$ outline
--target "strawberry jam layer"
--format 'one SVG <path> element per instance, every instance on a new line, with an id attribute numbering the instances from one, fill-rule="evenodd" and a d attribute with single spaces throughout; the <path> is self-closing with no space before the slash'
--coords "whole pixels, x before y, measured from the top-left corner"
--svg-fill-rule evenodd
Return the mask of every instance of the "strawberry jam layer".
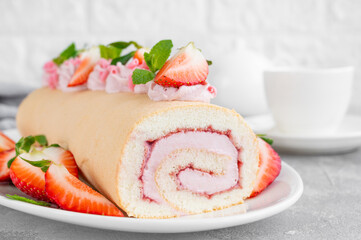
<path id="1" fill-rule="evenodd" d="M 215 131 L 211 129 L 205 130 L 185 130 L 176 132 L 146 144 L 147 148 L 145 159 L 143 172 L 140 178 L 143 184 L 143 198 L 151 200 L 160 203 L 164 202 L 157 189 L 155 178 L 156 170 L 163 161 L 172 161 L 172 159 L 167 159 L 167 156 L 178 149 L 203 150 L 214 153 L 228 156 L 229 161 L 225 161 L 221 174 L 213 174 L 212 166 L 208 166 L 211 170 L 195 168 L 193 166 L 197 159 L 187 159 L 187 167 L 180 168 L 176 169 L 176 173 L 169 173 L 175 175 L 179 189 L 186 190 L 199 194 L 208 196 L 227 191 L 239 185 L 239 150 L 235 147 L 230 138 L 229 134 Z"/>

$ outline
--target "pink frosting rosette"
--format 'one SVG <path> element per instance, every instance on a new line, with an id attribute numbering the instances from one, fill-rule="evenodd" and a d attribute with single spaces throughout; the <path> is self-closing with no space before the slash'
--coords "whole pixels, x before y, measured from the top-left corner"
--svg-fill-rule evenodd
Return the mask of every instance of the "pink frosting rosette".
<path id="1" fill-rule="evenodd" d="M 131 74 L 128 79 L 128 85 L 132 92 L 133 91 L 135 93 L 147 93 L 149 88 L 151 84 L 151 82 L 149 82 L 146 84 L 139 84 L 137 85 L 133 84 L 132 75 L 132 74 Z M 144 60 L 141 64 L 137 58 L 135 58 L 125 66 L 132 70 L 132 73 L 136 69 L 140 69 L 149 70 L 149 68 L 145 62 Z"/>
<path id="2" fill-rule="evenodd" d="M 111 65 L 111 60 L 109 60 L 102 58 L 97 62 L 93 70 L 90 74 L 87 82 L 81 85 L 73 87 L 68 87 L 68 85 L 81 62 L 81 58 L 77 57 L 68 59 L 59 67 L 52 61 L 47 62 L 44 66 L 43 85 L 53 89 L 59 89 L 65 92 L 74 92 L 88 89 L 91 90 L 104 90 L 108 93 L 128 92 L 141 93 L 147 93 L 150 98 L 155 101 L 171 101 L 175 100 L 184 101 L 195 101 L 210 102 L 210 100 L 216 96 L 217 92 L 216 88 L 207 83 L 190 86 L 172 87 L 164 87 L 152 81 L 150 81 L 145 84 L 134 85 L 133 83 L 132 76 L 135 69 L 140 69 L 149 70 L 149 68 L 145 62 L 145 61 L 140 62 L 137 58 L 134 58 L 125 65 L 119 62 L 115 65 Z"/>
<path id="3" fill-rule="evenodd" d="M 75 57 L 77 58 L 71 58 L 67 60 L 59 67 L 59 72 L 58 70 L 59 76 L 59 80 L 57 88 L 65 92 L 73 92 L 77 91 L 86 90 L 87 89 L 87 85 L 86 83 L 78 86 L 72 87 L 68 87 L 68 85 L 77 68 L 79 67 L 81 61 L 79 57 Z"/>
<path id="4" fill-rule="evenodd" d="M 126 92 L 131 92 L 131 90 L 128 86 L 128 80 L 131 75 L 133 71 L 119 62 L 118 61 L 117 65 L 110 65 L 108 68 L 109 73 L 107 79 L 106 77 L 106 82 L 105 91 L 109 93 Z"/>
<path id="5" fill-rule="evenodd" d="M 44 72 L 43 73 L 43 86 L 47 86 L 52 89 L 56 89 L 56 86 L 57 88 L 59 78 L 58 73 L 58 66 L 52 61 L 48 61 L 50 62 L 45 63 L 43 67 Z"/>
<path id="6" fill-rule="evenodd" d="M 209 103 L 212 98 L 216 97 L 217 92 L 216 88 L 208 84 L 205 85 L 199 84 L 191 86 L 182 86 L 178 88 L 170 87 L 164 87 L 153 82 L 148 91 L 148 95 L 152 100 L 157 101 L 171 101 L 175 100 L 184 101 L 200 101 Z"/>
<path id="7" fill-rule="evenodd" d="M 101 58 L 97 63 L 90 75 L 89 74 L 87 85 L 90 90 L 105 90 L 106 86 L 106 80 L 109 74 L 109 70 L 111 61 L 110 59 L 108 60 Z"/>

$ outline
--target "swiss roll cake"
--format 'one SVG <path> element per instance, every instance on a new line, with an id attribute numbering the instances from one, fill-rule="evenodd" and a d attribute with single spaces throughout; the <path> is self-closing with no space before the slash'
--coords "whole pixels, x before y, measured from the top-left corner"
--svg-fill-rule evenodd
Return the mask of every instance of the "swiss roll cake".
<path id="1" fill-rule="evenodd" d="M 58 56 L 44 65 L 43 87 L 31 93 L 20 105 L 17 117 L 17 126 L 23 136 L 45 136 L 51 144 L 58 144 L 66 150 L 72 153 L 81 173 L 91 186 L 131 217 L 144 218 L 172 218 L 215 211 L 243 204 L 245 199 L 257 196 L 276 178 L 280 171 L 281 162 L 279 157 L 269 144 L 257 137 L 237 112 L 209 103 L 217 94 L 216 88 L 208 83 L 207 78 L 211 61 L 205 59 L 200 50 L 191 42 L 171 57 L 172 40 L 161 40 L 150 49 L 141 46 L 133 41 L 127 42 L 116 42 L 106 45 L 95 46 L 87 49 L 76 49 L 75 44 L 71 44 Z M 67 169 L 57 165 L 48 158 L 49 169 L 44 176 L 63 176 L 64 181 L 55 181 L 58 177 L 52 177 L 53 189 L 67 189 L 70 187 L 56 186 L 66 180 Z M 60 207 L 67 210 L 78 208 L 57 195 L 57 191 L 51 191 L 54 199 L 61 203 Z M 92 202 L 74 189 L 72 193 L 85 199 L 87 203 Z M 82 204 L 82 212 L 88 212 L 86 204 Z M 137 49 L 124 54 L 129 46 Z M 62 196 L 68 194 L 63 190 Z M 44 193 L 48 192 L 45 185 Z"/>
<path id="2" fill-rule="evenodd" d="M 43 87 L 31 93 L 20 106 L 17 117 L 18 129 L 23 136 L 45 134 L 50 143 L 57 143 L 72 152 L 77 164 L 87 180 L 97 189 L 122 209 L 130 216 L 142 218 L 167 218 L 212 211 L 225 208 L 242 203 L 252 192 L 258 168 L 258 145 L 256 137 L 240 115 L 234 111 L 208 103 L 179 101 L 153 101 L 145 94 L 122 93 L 110 94 L 100 91 L 85 91 L 68 93 Z"/>

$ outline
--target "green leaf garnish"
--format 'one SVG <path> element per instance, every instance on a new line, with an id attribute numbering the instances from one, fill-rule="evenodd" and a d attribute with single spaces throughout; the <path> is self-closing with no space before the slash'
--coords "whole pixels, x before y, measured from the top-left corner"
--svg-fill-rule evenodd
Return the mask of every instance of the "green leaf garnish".
<path id="1" fill-rule="evenodd" d="M 52 144 L 48 146 L 48 148 L 53 147 L 62 147 L 58 144 Z"/>
<path id="2" fill-rule="evenodd" d="M 20 154 L 26 152 L 28 153 L 30 150 L 32 145 L 36 142 L 37 142 L 42 146 L 47 146 L 48 144 L 46 137 L 43 135 L 38 135 L 34 136 L 28 136 L 24 138 L 22 138 L 15 144 L 15 148 L 17 155 L 18 153 Z"/>
<path id="3" fill-rule="evenodd" d="M 43 135 L 38 135 L 34 136 L 31 136 L 23 137 L 15 144 L 15 148 L 16 156 L 8 161 L 7 165 L 9 169 L 11 165 L 16 158 L 17 157 L 21 154 L 24 153 L 28 153 L 31 151 L 33 144 L 37 142 L 40 146 L 44 147 L 61 147 L 57 144 L 53 144 L 49 146 L 48 146 L 48 142 L 45 136 Z"/>
<path id="4" fill-rule="evenodd" d="M 48 144 L 48 142 L 45 136 L 43 135 L 36 135 L 38 136 L 34 136 L 35 141 L 39 143 L 41 146 L 47 146 Z"/>
<path id="5" fill-rule="evenodd" d="M 35 137 L 31 136 L 26 136 L 28 137 L 22 138 L 15 144 L 16 155 L 19 155 L 24 152 L 29 152 L 31 147 L 35 142 Z"/>
<path id="6" fill-rule="evenodd" d="M 120 54 L 122 50 L 113 46 L 109 46 L 99 45 L 100 53 L 101 58 L 108 59 L 113 59 L 119 57 Z"/>
<path id="7" fill-rule="evenodd" d="M 258 135 L 256 136 L 260 138 L 269 144 L 272 145 L 274 141 L 273 139 L 269 138 L 266 137 L 266 134 L 256 134 Z"/>
<path id="8" fill-rule="evenodd" d="M 144 55 L 145 62 L 146 62 L 150 70 L 154 73 L 163 67 L 163 66 L 169 57 L 172 49 L 173 45 L 171 40 L 162 40 L 153 46 L 149 53 L 145 52 Z"/>
<path id="9" fill-rule="evenodd" d="M 134 84 L 145 84 L 150 81 L 154 79 L 155 75 L 154 73 L 147 70 L 139 69 L 135 69 L 133 72 L 132 79 Z"/>
<path id="10" fill-rule="evenodd" d="M 21 159 L 30 164 L 33 166 L 41 168 L 42 171 L 45 172 L 46 172 L 52 163 L 52 162 L 53 161 L 44 159 L 37 161 L 32 161 L 25 159 L 21 157 L 20 157 Z"/>
<path id="11" fill-rule="evenodd" d="M 62 52 L 61 52 L 59 56 L 53 59 L 53 62 L 59 66 L 60 65 L 65 61 L 70 58 L 75 57 L 76 57 L 78 53 L 76 49 L 76 47 L 74 43 L 72 43 Z"/>
<path id="12" fill-rule="evenodd" d="M 111 61 L 111 65 L 115 65 L 119 62 L 120 62 L 124 65 L 134 56 L 135 52 L 136 51 L 133 51 L 129 53 L 123 56 L 122 56 L 115 58 Z"/>
<path id="13" fill-rule="evenodd" d="M 12 167 L 11 166 L 11 165 L 15 159 L 16 159 L 17 155 L 16 156 L 9 160 L 7 164 L 8 168 Z"/>
<path id="14" fill-rule="evenodd" d="M 118 42 L 114 42 L 109 44 L 109 45 L 122 50 L 126 48 L 131 45 L 132 45 L 136 48 L 139 49 L 143 47 L 134 41 L 124 42 L 125 41 L 120 41 Z"/>
<path id="15" fill-rule="evenodd" d="M 213 64 L 214 63 L 210 60 L 206 60 L 208 65 L 209 65 L 209 66 Z"/>
<path id="16" fill-rule="evenodd" d="M 51 204 L 43 201 L 37 201 L 24 197 L 14 194 L 15 195 L 6 194 L 6 197 L 13 200 L 21 201 L 37 205 L 43 206 L 47 206 L 47 207 L 51 206 Z"/>

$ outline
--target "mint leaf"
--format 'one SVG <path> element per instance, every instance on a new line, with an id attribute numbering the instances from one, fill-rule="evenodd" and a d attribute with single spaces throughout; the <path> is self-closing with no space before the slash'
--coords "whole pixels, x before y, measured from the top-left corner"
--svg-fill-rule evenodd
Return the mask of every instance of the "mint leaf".
<path id="1" fill-rule="evenodd" d="M 46 147 L 48 146 L 48 142 L 45 136 L 43 135 L 38 135 L 34 136 L 31 136 L 23 137 L 15 144 L 15 148 L 16 156 L 8 161 L 7 165 L 9 169 L 11 165 L 14 160 L 21 154 L 26 152 L 26 153 L 30 152 L 32 145 L 36 142 L 37 142 L 42 146 Z"/>
<path id="2" fill-rule="evenodd" d="M 38 136 L 34 136 L 35 141 L 39 143 L 41 146 L 47 146 L 48 144 L 48 142 L 45 136 L 43 135 L 36 135 Z"/>
<path id="3" fill-rule="evenodd" d="M 118 61 L 119 62 L 120 62 L 124 65 L 134 56 L 135 52 L 136 51 L 133 51 L 125 55 L 115 58 L 111 61 L 111 65 L 116 65 Z"/>
<path id="4" fill-rule="evenodd" d="M 59 66 L 60 65 L 65 61 L 70 58 L 72 57 L 76 57 L 77 53 L 76 47 L 74 43 L 72 43 L 62 52 L 61 52 L 59 56 L 53 59 L 53 62 Z"/>
<path id="5" fill-rule="evenodd" d="M 43 201 L 36 201 L 25 197 L 19 196 L 15 194 L 14 195 L 6 194 L 6 197 L 13 200 L 21 201 L 37 205 L 43 206 L 47 206 L 47 207 L 51 206 L 51 204 Z"/>
<path id="6" fill-rule="evenodd" d="M 21 138 L 15 145 L 15 147 L 17 155 L 22 154 L 20 153 L 26 152 L 28 153 L 30 151 L 31 147 L 35 142 L 35 138 L 32 136 L 28 136 L 24 138 Z"/>
<path id="7" fill-rule="evenodd" d="M 36 136 L 28 136 L 24 138 L 22 138 L 15 144 L 15 148 L 17 155 L 18 155 L 24 152 L 29 152 L 30 150 L 32 145 L 36 142 L 37 142 L 42 146 L 47 146 L 48 143 L 46 137 L 43 135 L 38 135 Z"/>
<path id="8" fill-rule="evenodd" d="M 269 144 L 270 145 L 272 145 L 274 141 L 273 139 L 269 138 L 266 137 L 266 134 L 256 134 L 258 135 L 256 136 L 260 138 Z"/>
<path id="9" fill-rule="evenodd" d="M 52 161 L 51 160 L 47 160 L 43 159 L 38 161 L 32 161 L 25 159 L 21 157 L 20 157 L 21 159 L 30 164 L 33 166 L 41 168 L 42 171 L 45 172 L 46 172 L 52 163 Z"/>
<path id="10" fill-rule="evenodd" d="M 58 144 L 52 144 L 48 146 L 48 148 L 53 147 L 62 147 Z"/>
<path id="11" fill-rule="evenodd" d="M 115 42 L 108 44 L 111 46 L 118 48 L 122 50 L 126 48 L 131 45 L 132 45 L 136 48 L 139 49 L 143 47 L 134 41 L 125 42 L 123 41 L 118 41 L 120 42 Z"/>
<path id="12" fill-rule="evenodd" d="M 7 164 L 7 167 L 10 168 L 11 166 L 11 165 L 15 159 L 16 159 L 17 155 L 16 156 L 9 160 Z"/>
<path id="13" fill-rule="evenodd" d="M 109 46 L 99 45 L 100 53 L 101 58 L 107 59 L 111 59 L 119 57 L 120 54 L 122 50 L 118 48 L 111 46 Z"/>
<path id="14" fill-rule="evenodd" d="M 172 49 L 173 45 L 171 40 L 162 40 L 153 46 L 149 53 L 144 53 L 144 58 L 150 70 L 154 73 L 163 67 L 163 66 L 169 57 Z"/>
<path id="15" fill-rule="evenodd" d="M 147 70 L 139 69 L 135 69 L 132 75 L 132 78 L 133 84 L 145 84 L 150 81 L 154 79 L 155 75 L 155 74 Z"/>
<path id="16" fill-rule="evenodd" d="M 209 66 L 213 64 L 214 63 L 210 60 L 206 60 L 208 65 L 209 65 Z"/>

